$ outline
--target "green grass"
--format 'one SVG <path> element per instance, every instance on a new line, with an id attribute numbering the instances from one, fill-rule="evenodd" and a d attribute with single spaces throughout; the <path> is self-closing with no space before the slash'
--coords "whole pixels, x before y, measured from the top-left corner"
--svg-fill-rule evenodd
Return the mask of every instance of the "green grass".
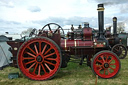
<path id="1" fill-rule="evenodd" d="M 81 66 L 76 63 L 70 63 L 72 62 L 68 63 L 68 67 L 66 68 L 61 68 L 60 70 L 54 78 L 50 80 L 42 81 L 36 81 L 30 80 L 22 75 L 19 70 L 18 68 L 11 67 L 7 67 L 2 70 L 0 70 L 0 85 L 95 85 L 95 82 L 96 78 L 94 74 L 92 73 L 91 68 L 85 65 L 85 64 Z M 111 79 L 98 79 L 98 85 L 128 85 L 128 55 L 126 58 L 121 60 L 121 69 L 119 73 L 115 78 Z M 11 73 L 16 73 L 14 72 L 19 72 L 20 76 L 20 78 L 14 79 L 8 79 L 8 74 Z"/>

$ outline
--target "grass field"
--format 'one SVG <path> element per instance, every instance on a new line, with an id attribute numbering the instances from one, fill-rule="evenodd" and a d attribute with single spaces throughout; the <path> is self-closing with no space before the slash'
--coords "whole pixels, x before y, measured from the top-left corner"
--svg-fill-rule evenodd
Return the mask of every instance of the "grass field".
<path id="1" fill-rule="evenodd" d="M 44 81 L 33 81 L 28 79 L 21 74 L 18 68 L 11 67 L 7 67 L 2 70 L 0 70 L 0 85 L 95 85 L 95 82 L 96 78 L 94 74 L 92 73 L 91 68 L 85 65 L 85 64 L 81 66 L 76 63 L 70 63 L 72 62 L 68 63 L 68 67 L 66 68 L 60 69 L 60 70 L 54 78 L 50 80 Z M 128 55 L 126 58 L 121 60 L 121 69 L 118 75 L 113 79 L 98 79 L 97 84 L 98 85 L 128 85 Z M 14 79 L 8 79 L 8 74 L 11 73 L 16 73 L 14 72 L 19 72 L 20 76 L 20 78 Z"/>

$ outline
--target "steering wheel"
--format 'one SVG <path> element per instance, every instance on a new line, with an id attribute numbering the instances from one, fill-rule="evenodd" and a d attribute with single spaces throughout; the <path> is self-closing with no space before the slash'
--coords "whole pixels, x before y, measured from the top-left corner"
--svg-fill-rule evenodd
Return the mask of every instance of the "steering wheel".
<path id="1" fill-rule="evenodd" d="M 55 23 L 49 23 L 45 25 L 42 29 L 42 31 L 47 28 L 50 30 L 48 31 L 52 31 L 54 34 L 60 29 L 61 29 L 60 31 L 60 35 L 62 32 L 62 35 L 64 35 L 64 31 L 62 27 L 59 25 Z M 55 31 L 54 32 L 54 30 L 55 30 Z"/>

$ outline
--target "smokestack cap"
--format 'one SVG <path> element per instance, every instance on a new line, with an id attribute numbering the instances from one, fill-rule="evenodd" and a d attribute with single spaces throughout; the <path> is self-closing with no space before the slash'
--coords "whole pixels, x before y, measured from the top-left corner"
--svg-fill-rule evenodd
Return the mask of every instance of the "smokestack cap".
<path id="1" fill-rule="evenodd" d="M 100 7 L 104 7 L 104 4 L 98 4 L 98 9 Z"/>
<path id="2" fill-rule="evenodd" d="M 98 4 L 98 9 L 96 10 L 100 11 L 104 11 L 105 7 L 104 9 L 104 4 Z"/>
<path id="3" fill-rule="evenodd" d="M 117 17 L 113 17 L 113 21 L 117 21 Z"/>

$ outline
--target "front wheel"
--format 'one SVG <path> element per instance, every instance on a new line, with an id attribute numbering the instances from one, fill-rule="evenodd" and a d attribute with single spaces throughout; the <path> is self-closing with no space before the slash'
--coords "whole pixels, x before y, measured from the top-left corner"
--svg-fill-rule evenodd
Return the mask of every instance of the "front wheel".
<path id="1" fill-rule="evenodd" d="M 104 50 L 106 51 L 101 51 L 94 55 L 93 59 L 92 60 L 91 65 L 92 71 L 93 71 L 95 75 L 97 75 L 102 78 L 112 78 L 116 76 L 119 72 L 121 67 L 121 64 L 119 59 L 117 55 L 110 51 Z"/>

